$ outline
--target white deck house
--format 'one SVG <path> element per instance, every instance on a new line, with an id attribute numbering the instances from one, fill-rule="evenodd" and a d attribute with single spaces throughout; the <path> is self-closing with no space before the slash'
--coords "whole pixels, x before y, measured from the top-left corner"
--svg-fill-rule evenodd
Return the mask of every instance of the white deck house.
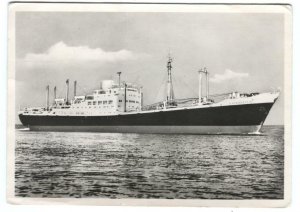
<path id="1" fill-rule="evenodd" d="M 55 103 L 51 109 L 49 114 L 66 115 L 114 115 L 125 112 L 140 111 L 142 106 L 142 92 L 141 88 L 135 85 L 131 84 L 127 84 L 123 83 L 119 85 L 111 80 L 105 80 L 100 84 L 102 84 L 101 89 L 94 90 L 94 91 L 91 95 L 83 96 L 75 96 L 68 106 L 66 103 L 66 99 L 55 99 Z M 68 110 L 65 109 L 68 108 Z"/>

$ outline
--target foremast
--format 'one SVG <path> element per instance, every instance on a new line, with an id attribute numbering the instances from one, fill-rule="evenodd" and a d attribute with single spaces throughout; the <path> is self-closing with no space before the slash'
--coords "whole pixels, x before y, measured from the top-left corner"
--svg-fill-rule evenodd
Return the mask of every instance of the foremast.
<path id="1" fill-rule="evenodd" d="M 174 98 L 175 100 L 174 93 L 172 79 L 172 62 L 173 60 L 170 55 L 168 56 L 167 67 L 168 78 L 167 83 L 167 99 L 166 101 L 167 105 L 175 105 L 175 103 Z"/>

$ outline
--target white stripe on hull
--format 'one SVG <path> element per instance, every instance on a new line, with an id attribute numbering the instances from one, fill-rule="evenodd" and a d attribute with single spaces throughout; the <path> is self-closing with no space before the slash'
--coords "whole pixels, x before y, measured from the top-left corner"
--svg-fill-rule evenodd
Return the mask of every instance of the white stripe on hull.
<path id="1" fill-rule="evenodd" d="M 249 126 L 29 126 L 30 130 L 43 131 L 62 131 L 85 132 L 98 132 L 119 133 L 148 133 L 171 134 L 229 134 L 255 134 L 260 132 L 261 125 L 253 125 Z"/>

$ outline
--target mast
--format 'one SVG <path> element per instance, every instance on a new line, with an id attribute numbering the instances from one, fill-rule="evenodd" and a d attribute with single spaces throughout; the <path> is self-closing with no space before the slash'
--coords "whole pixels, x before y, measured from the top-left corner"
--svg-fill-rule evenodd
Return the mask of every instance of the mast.
<path id="1" fill-rule="evenodd" d="M 47 85 L 46 88 L 46 109 L 48 112 L 49 108 L 49 85 Z"/>
<path id="2" fill-rule="evenodd" d="M 206 75 L 206 98 L 208 101 L 209 95 L 209 74 L 206 67 L 204 67 L 204 71 Z"/>
<path id="3" fill-rule="evenodd" d="M 74 98 L 76 95 L 76 91 L 77 85 L 77 81 L 74 81 Z"/>
<path id="4" fill-rule="evenodd" d="M 69 88 L 69 79 L 67 79 L 66 82 L 66 104 L 68 104 Z"/>
<path id="5" fill-rule="evenodd" d="M 118 76 L 118 83 L 120 88 L 120 84 L 121 80 L 120 82 L 121 78 L 121 73 L 123 72 L 117 72 Z"/>
<path id="6" fill-rule="evenodd" d="M 199 76 L 199 88 L 198 101 L 199 105 L 202 101 L 202 72 L 203 72 L 201 68 L 198 72 Z"/>
<path id="7" fill-rule="evenodd" d="M 56 85 L 54 88 L 54 103 L 55 105 L 56 93 Z"/>
<path id="8" fill-rule="evenodd" d="M 127 97 L 126 99 L 127 95 L 126 91 L 127 89 L 127 85 L 125 82 L 124 89 L 125 89 L 124 94 L 124 112 L 126 112 L 126 101 Z"/>
<path id="9" fill-rule="evenodd" d="M 198 71 L 199 75 L 199 105 L 202 101 L 202 73 L 206 74 L 205 75 L 205 83 L 206 89 L 205 87 L 206 94 L 205 98 L 206 100 L 204 101 L 208 101 L 209 93 L 209 74 L 206 67 L 204 67 L 202 71 L 202 68 Z"/>
<path id="10" fill-rule="evenodd" d="M 141 108 L 142 110 L 143 104 L 143 92 L 142 91 L 143 87 L 140 87 L 140 96 Z"/>
<path id="11" fill-rule="evenodd" d="M 172 82 L 172 74 L 171 72 L 172 68 L 172 64 L 171 64 L 173 60 L 172 59 L 170 55 L 169 56 L 167 64 L 168 79 L 167 82 L 167 103 L 169 103 L 173 102 L 174 98 L 174 94 Z"/>

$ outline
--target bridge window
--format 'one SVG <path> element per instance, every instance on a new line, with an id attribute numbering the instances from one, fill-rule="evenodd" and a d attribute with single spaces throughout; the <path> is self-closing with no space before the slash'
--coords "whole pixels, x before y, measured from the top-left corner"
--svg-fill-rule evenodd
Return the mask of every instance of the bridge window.
<path id="1" fill-rule="evenodd" d="M 109 100 L 109 104 L 112 104 L 114 102 L 111 100 Z"/>
<path id="2" fill-rule="evenodd" d="M 102 101 L 98 101 L 98 104 L 102 104 Z"/>
<path id="3" fill-rule="evenodd" d="M 91 105 L 91 101 L 88 101 L 88 105 Z"/>
<path id="4" fill-rule="evenodd" d="M 103 101 L 103 104 L 107 104 L 107 101 Z"/>

